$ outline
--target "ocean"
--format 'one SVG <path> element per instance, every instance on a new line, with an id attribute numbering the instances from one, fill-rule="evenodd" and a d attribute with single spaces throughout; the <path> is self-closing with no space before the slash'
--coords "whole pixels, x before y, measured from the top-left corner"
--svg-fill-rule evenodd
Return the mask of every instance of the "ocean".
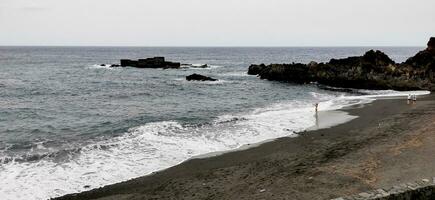
<path id="1" fill-rule="evenodd" d="M 314 104 L 320 102 L 319 111 L 337 110 L 346 106 L 367 103 L 380 96 L 408 95 L 393 91 L 359 91 L 368 95 L 319 89 L 315 84 L 300 85 L 262 80 L 254 76 L 247 75 L 248 65 L 262 63 L 325 62 L 332 58 L 342 58 L 362 55 L 366 50 L 377 49 L 384 51 L 396 62 L 402 62 L 419 51 L 423 47 L 370 47 L 254 48 L 199 47 L 195 48 L 181 47 L 0 47 L 0 200 L 44 199 L 87 190 L 145 175 L 173 166 L 190 158 L 214 152 L 233 150 L 245 145 L 281 137 L 294 137 L 296 132 L 306 130 L 316 125 Z M 115 68 L 104 67 L 99 65 L 117 63 L 123 58 L 135 59 L 162 56 L 171 61 L 198 65 L 207 64 L 209 68 L 157 69 Z M 184 77 L 193 73 L 197 73 L 220 79 L 216 82 L 187 82 Z"/>

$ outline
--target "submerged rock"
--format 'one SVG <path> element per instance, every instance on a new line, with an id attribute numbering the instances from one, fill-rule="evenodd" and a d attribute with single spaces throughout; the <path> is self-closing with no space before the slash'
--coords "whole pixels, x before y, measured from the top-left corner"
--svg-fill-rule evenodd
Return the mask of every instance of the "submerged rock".
<path id="1" fill-rule="evenodd" d="M 358 56 L 341 59 L 332 59 L 328 62 L 322 63 L 311 62 L 308 64 L 294 63 L 290 64 L 252 65 L 249 67 L 248 74 L 253 75 L 257 75 L 263 79 L 292 82 L 301 84 L 315 82 L 326 85 L 345 88 L 374 89 L 414 90 L 418 89 L 435 91 L 435 38 L 431 38 L 426 49 L 418 53 L 403 63 L 396 63 L 383 52 L 371 50 L 367 52 L 362 56 Z"/>
<path id="2" fill-rule="evenodd" d="M 218 80 L 210 77 L 209 77 L 198 74 L 193 74 L 186 77 L 187 82 L 188 81 L 216 81 Z"/>

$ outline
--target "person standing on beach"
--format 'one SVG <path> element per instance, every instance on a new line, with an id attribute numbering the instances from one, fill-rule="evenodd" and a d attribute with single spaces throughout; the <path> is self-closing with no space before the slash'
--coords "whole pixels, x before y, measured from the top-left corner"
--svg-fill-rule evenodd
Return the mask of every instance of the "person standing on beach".
<path id="1" fill-rule="evenodd" d="M 412 97 L 413 104 L 415 104 L 417 100 L 417 96 L 414 94 Z"/>
<path id="2" fill-rule="evenodd" d="M 314 114 L 315 118 L 315 123 L 317 128 L 319 128 L 319 124 L 318 111 L 318 107 L 319 103 L 315 103 L 315 116 Z"/>
<path id="3" fill-rule="evenodd" d="M 408 106 L 411 102 L 411 101 L 412 97 L 411 99 L 412 95 L 410 94 L 408 94 L 407 102 Z"/>

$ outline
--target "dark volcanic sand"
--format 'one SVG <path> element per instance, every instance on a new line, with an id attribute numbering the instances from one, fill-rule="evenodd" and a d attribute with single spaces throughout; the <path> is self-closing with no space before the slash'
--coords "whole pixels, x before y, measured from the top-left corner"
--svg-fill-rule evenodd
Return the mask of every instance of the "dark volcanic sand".
<path id="1" fill-rule="evenodd" d="M 397 184 L 435 176 L 435 95 L 430 95 L 419 100 L 416 105 L 407 105 L 405 100 L 379 100 L 362 108 L 348 108 L 349 113 L 360 117 L 350 122 L 327 129 L 306 132 L 301 136 L 294 138 L 283 138 L 246 150 L 229 153 L 211 158 L 191 160 L 166 170 L 147 176 L 83 193 L 65 196 L 58 199 L 164 199 L 324 199 L 328 199 L 357 193 L 380 187 L 387 187 Z"/>

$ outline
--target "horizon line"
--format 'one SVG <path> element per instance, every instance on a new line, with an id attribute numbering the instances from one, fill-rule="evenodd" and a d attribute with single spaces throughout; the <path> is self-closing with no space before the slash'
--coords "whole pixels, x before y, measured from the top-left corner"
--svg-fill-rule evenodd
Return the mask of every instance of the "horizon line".
<path id="1" fill-rule="evenodd" d="M 402 45 L 404 46 L 397 45 L 354 45 L 356 46 L 349 45 L 325 46 L 327 45 L 311 46 L 310 45 L 304 46 L 272 46 L 274 45 L 268 46 L 259 45 L 257 46 L 231 46 L 233 45 L 225 46 L 221 45 L 211 46 L 213 45 L 207 46 L 180 46 L 176 45 L 172 46 L 166 45 L 157 46 L 153 46 L 129 45 L 123 45 L 125 46 L 117 45 L 0 45 L 0 47 L 120 47 L 143 48 L 329 48 L 333 47 L 337 48 L 360 47 L 426 47 L 424 46 Z"/>

